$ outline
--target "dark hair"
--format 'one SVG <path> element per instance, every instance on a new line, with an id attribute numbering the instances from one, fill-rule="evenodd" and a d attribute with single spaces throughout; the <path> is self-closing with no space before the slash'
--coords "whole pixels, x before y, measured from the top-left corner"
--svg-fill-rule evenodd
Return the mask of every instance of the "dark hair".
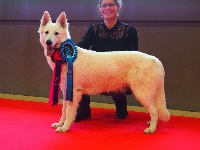
<path id="1" fill-rule="evenodd" d="M 117 5 L 121 5 L 122 7 L 123 3 L 122 0 L 114 0 Z M 101 4 L 102 0 L 99 0 L 99 6 Z"/>

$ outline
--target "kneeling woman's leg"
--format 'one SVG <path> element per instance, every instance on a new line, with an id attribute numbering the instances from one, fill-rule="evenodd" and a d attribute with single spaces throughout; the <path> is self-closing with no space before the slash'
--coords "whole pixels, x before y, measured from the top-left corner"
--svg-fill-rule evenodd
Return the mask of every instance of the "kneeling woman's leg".
<path id="1" fill-rule="evenodd" d="M 123 119 L 127 118 L 128 114 L 127 109 L 127 104 L 126 95 L 123 93 L 116 93 L 112 94 L 112 99 L 114 100 L 116 108 L 116 118 L 119 119 Z"/>
<path id="2" fill-rule="evenodd" d="M 90 102 L 90 96 L 88 95 L 83 95 L 82 98 L 81 102 L 79 103 L 79 107 L 78 107 L 76 116 L 75 121 L 76 122 L 90 118 L 91 118 Z"/>

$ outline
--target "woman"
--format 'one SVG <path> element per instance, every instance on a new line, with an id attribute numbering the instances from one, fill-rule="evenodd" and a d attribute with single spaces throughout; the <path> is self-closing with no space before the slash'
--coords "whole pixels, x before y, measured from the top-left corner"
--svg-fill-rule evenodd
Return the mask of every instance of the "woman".
<path id="1" fill-rule="evenodd" d="M 138 50 L 138 41 L 137 32 L 135 28 L 134 27 L 127 24 L 123 23 L 118 20 L 118 16 L 121 11 L 123 5 L 121 0 L 99 0 L 99 2 L 98 6 L 102 19 L 103 17 L 103 22 L 102 22 L 98 24 L 91 24 L 87 30 L 85 34 L 81 40 L 77 45 L 83 48 L 88 49 L 91 47 L 91 49 L 98 52 L 113 51 Z M 116 118 L 118 119 L 122 119 L 126 118 L 128 114 L 127 110 L 127 106 L 126 93 L 110 93 L 106 95 L 111 95 L 113 100 L 114 100 L 116 107 Z M 78 121 L 89 118 L 91 117 L 90 102 L 90 97 L 87 95 L 83 95 L 82 100 L 79 105 L 76 116 L 75 121 Z"/>

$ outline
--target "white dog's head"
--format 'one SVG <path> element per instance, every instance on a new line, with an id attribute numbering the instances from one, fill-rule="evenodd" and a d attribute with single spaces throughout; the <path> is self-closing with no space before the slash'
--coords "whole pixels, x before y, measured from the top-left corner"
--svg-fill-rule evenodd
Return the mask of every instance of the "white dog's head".
<path id="1" fill-rule="evenodd" d="M 55 48 L 60 48 L 60 44 L 67 39 L 69 39 L 71 38 L 69 33 L 68 26 L 68 25 L 65 12 L 62 12 L 57 19 L 56 23 L 52 23 L 51 18 L 48 12 L 46 11 L 45 11 L 42 17 L 40 27 L 38 32 L 40 35 L 40 41 L 45 51 L 45 55 L 47 56 L 51 56 L 52 55 Z"/>

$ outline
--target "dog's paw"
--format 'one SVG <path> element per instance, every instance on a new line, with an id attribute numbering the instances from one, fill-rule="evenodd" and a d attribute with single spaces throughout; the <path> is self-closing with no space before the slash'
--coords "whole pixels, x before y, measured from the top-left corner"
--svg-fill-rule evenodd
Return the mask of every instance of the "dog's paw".
<path id="1" fill-rule="evenodd" d="M 53 128 L 54 128 L 58 129 L 56 128 L 61 127 L 63 126 L 63 123 L 54 123 L 50 126 Z"/>
<path id="2" fill-rule="evenodd" d="M 62 126 L 63 127 L 59 127 L 54 131 L 59 132 L 67 132 L 68 130 L 68 129 Z"/>
<path id="3" fill-rule="evenodd" d="M 144 133 L 149 134 L 150 134 L 154 133 L 156 129 L 153 129 L 149 127 L 150 128 L 146 128 L 144 131 Z"/>

